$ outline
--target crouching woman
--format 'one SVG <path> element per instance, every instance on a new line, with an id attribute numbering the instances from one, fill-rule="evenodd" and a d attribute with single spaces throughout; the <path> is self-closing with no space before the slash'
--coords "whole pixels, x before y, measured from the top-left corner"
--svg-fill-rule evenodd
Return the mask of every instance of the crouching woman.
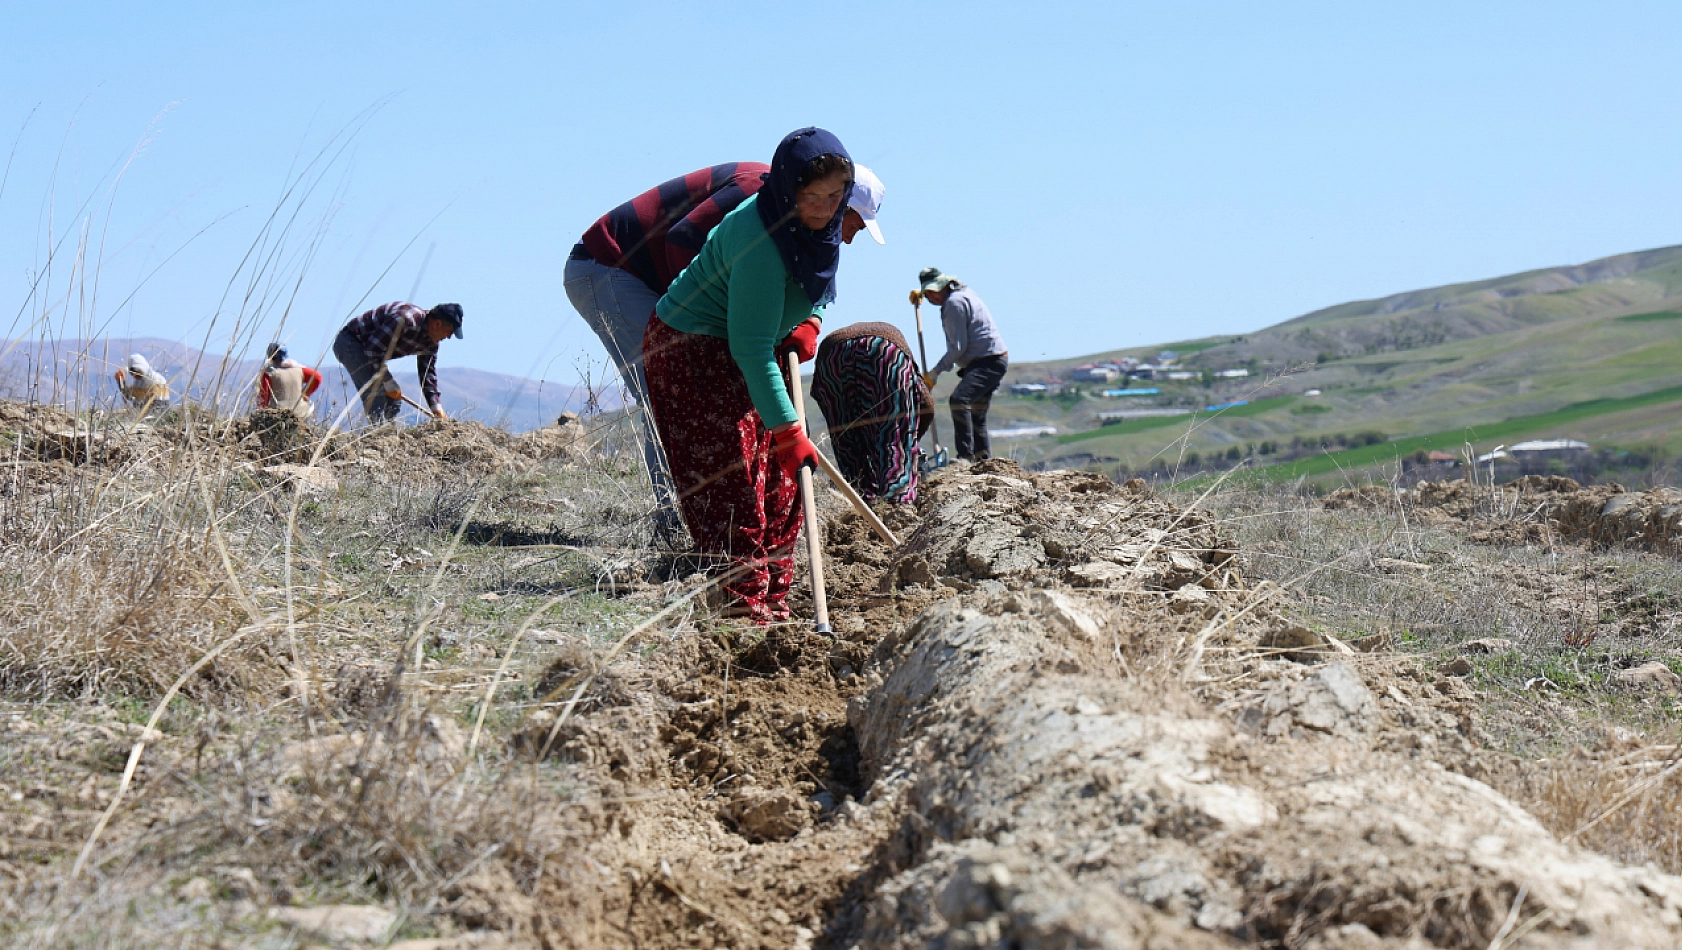
<path id="1" fill-rule="evenodd" d="M 814 356 L 819 329 L 818 310 L 834 299 L 844 211 L 852 186 L 852 163 L 840 140 L 826 131 L 809 127 L 789 134 L 777 148 L 764 187 L 723 218 L 697 255 L 658 302 L 644 338 L 644 361 L 650 408 L 667 454 L 684 519 L 701 555 L 710 555 L 727 601 L 724 613 L 763 624 L 788 619 L 787 595 L 794 579 L 793 547 L 802 522 L 796 475 L 801 467 L 815 464 L 817 454 L 796 415 L 777 356 L 792 349 L 806 362 Z"/>
<path id="2" fill-rule="evenodd" d="M 910 348 L 897 328 L 888 323 L 868 322 L 846 326 L 827 335 L 818 349 L 813 375 L 812 394 L 824 415 L 840 472 L 865 499 L 883 498 L 895 503 L 908 504 L 916 501 L 919 475 L 917 442 L 932 424 L 936 410 L 932 396 L 910 355 Z"/>

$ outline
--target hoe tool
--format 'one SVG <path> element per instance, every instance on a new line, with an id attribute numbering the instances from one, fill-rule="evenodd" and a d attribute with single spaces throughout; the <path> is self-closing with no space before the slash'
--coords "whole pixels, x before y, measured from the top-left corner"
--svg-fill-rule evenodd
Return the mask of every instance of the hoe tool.
<path id="1" fill-rule="evenodd" d="M 399 392 L 398 396 L 401 400 L 416 409 L 429 418 L 436 418 L 436 415 L 429 409 L 421 405 L 405 394 Z"/>
<path id="2" fill-rule="evenodd" d="M 938 407 L 936 417 L 931 420 L 930 433 L 934 443 L 935 451 L 932 461 L 926 456 L 919 461 L 924 473 L 946 466 L 949 462 L 947 451 L 941 446 L 938 436 Z M 928 370 L 923 325 L 920 314 L 920 305 L 923 298 L 921 290 L 911 290 L 909 301 L 913 304 L 918 338 L 921 369 L 925 374 Z"/>
<path id="3" fill-rule="evenodd" d="M 814 616 L 813 632 L 833 637 L 828 615 L 827 598 L 824 577 L 823 550 L 820 522 L 818 521 L 813 474 L 809 467 L 801 467 L 798 476 L 805 523 L 810 568 Z M 788 358 L 791 397 L 800 423 L 804 427 L 806 418 L 799 366 L 798 354 L 790 351 Z"/>

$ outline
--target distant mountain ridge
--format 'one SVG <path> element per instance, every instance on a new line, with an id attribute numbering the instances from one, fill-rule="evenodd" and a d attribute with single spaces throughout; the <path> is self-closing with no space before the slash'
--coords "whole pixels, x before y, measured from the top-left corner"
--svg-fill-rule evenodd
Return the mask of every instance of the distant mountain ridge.
<path id="1" fill-rule="evenodd" d="M 180 342 L 147 337 L 112 337 L 94 339 L 0 340 L 0 398 L 82 406 L 110 406 L 119 400 L 113 373 L 125 365 L 130 353 L 139 353 L 170 379 L 173 391 L 228 412 L 245 411 L 254 396 L 260 360 L 210 354 Z M 465 367 L 440 366 L 438 372 L 445 408 L 452 416 L 525 431 L 551 423 L 562 411 L 613 410 L 622 406 L 616 383 L 591 393 L 581 385 L 531 379 Z M 318 412 L 339 412 L 355 392 L 343 368 L 331 359 L 316 367 L 323 375 L 323 386 L 317 397 Z M 393 362 L 395 376 L 407 394 L 418 401 L 420 396 L 412 357 Z"/>

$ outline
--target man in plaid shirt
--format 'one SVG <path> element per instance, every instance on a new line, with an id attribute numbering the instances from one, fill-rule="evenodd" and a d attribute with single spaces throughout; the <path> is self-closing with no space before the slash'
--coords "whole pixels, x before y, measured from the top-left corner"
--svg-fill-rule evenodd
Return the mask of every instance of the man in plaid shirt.
<path id="1" fill-rule="evenodd" d="M 445 419 L 437 380 L 436 363 L 439 343 L 448 336 L 462 338 L 463 310 L 459 304 L 445 303 L 426 310 L 407 302 L 392 302 L 376 307 L 351 320 L 338 334 L 332 350 L 356 385 L 370 420 L 376 422 L 392 420 L 399 412 L 402 393 L 387 367 L 389 360 L 414 355 L 424 401 L 436 418 Z"/>

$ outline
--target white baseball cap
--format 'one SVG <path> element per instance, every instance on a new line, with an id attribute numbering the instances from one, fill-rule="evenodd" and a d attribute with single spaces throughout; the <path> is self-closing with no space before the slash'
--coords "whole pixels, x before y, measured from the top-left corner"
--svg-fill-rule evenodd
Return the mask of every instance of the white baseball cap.
<path id="1" fill-rule="evenodd" d="M 868 168 L 855 162 L 853 187 L 848 206 L 860 215 L 868 231 L 877 244 L 886 244 L 876 218 L 885 195 L 885 187 L 879 178 Z"/>

